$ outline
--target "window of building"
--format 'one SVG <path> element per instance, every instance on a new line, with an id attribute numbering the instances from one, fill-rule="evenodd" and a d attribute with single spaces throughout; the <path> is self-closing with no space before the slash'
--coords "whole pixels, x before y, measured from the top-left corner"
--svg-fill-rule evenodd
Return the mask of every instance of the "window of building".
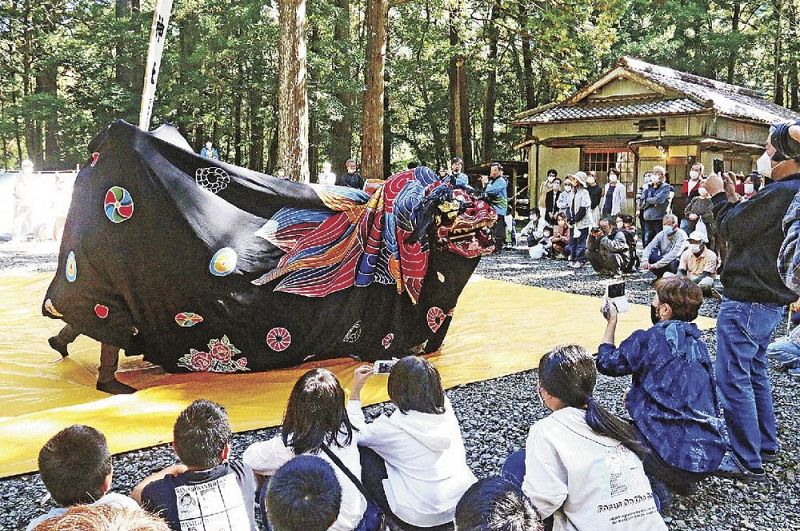
<path id="1" fill-rule="evenodd" d="M 635 177 L 635 170 L 634 155 L 629 150 L 622 148 L 583 148 L 581 152 L 581 160 L 580 169 L 585 172 L 592 171 L 596 172 L 599 183 L 604 185 L 607 181 L 607 174 L 610 168 L 615 168 L 620 171 L 620 180 L 626 187 L 627 194 L 635 194 L 636 190 Z"/>

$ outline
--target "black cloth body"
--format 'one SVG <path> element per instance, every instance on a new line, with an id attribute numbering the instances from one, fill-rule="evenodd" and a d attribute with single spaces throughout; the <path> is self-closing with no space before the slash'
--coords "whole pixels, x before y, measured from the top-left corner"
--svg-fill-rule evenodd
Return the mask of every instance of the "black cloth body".
<path id="1" fill-rule="evenodd" d="M 454 254 L 442 246 L 425 243 L 427 269 L 420 269 L 416 304 L 406 290 L 400 293 L 395 279 L 361 283 L 314 297 L 278 290 L 285 274 L 262 285 L 252 283 L 275 270 L 286 251 L 262 235 L 275 229 L 285 213 L 293 222 L 283 232 L 304 231 L 321 217 L 362 211 L 371 196 L 360 190 L 292 182 L 197 156 L 173 127 L 163 127 L 149 134 L 123 121 L 114 122 L 91 143 L 92 158 L 77 177 L 59 254 L 59 268 L 49 287 L 42 308 L 43 315 L 64 320 L 95 340 L 125 348 L 127 355 L 140 354 L 171 372 L 202 371 L 225 372 L 257 371 L 296 365 L 306 360 L 352 356 L 370 360 L 437 351 L 447 333 L 456 302 L 479 260 Z M 380 250 L 351 259 L 352 277 L 376 262 L 386 246 L 404 247 L 398 236 L 398 242 L 366 242 Z M 327 256 L 317 259 L 314 275 L 325 275 L 340 264 Z M 329 250 L 335 243 L 328 232 L 316 230 L 309 235 L 325 240 L 320 245 Z M 294 280 L 299 289 L 316 290 L 316 276 Z M 430 169 L 419 167 L 406 174 L 438 179 Z M 375 216 L 374 227 L 389 223 L 389 215 Z M 311 275 L 312 269 L 298 267 L 295 275 Z M 411 193 L 410 203 L 426 200 Z M 480 205 L 494 216 L 489 204 Z"/>

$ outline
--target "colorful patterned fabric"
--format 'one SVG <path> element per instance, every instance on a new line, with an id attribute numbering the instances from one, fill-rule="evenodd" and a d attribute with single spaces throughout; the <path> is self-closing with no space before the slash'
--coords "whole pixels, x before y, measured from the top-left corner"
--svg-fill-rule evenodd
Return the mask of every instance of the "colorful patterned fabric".
<path id="1" fill-rule="evenodd" d="M 369 193 L 353 188 L 291 182 L 197 156 L 175 129 L 166 126 L 151 134 L 123 122 L 115 122 L 91 143 L 92 157 L 78 175 L 62 241 L 58 270 L 43 300 L 42 314 L 63 320 L 94 339 L 137 353 L 171 371 L 256 371 L 295 365 L 305 360 L 357 355 L 366 361 L 437 350 L 446 335 L 457 299 L 481 256 L 494 246 L 489 227 L 496 217 L 490 205 L 422 167 L 402 172 L 378 183 L 369 180 Z"/>

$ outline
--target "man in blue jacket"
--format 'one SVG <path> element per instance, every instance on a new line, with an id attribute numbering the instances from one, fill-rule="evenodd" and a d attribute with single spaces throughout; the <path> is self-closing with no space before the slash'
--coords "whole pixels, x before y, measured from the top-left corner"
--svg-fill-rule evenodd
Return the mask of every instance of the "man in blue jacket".
<path id="1" fill-rule="evenodd" d="M 655 237 L 658 232 L 662 230 L 662 221 L 667 212 L 672 187 L 666 181 L 666 171 L 664 167 L 660 166 L 655 166 L 651 172 L 651 186 L 645 190 L 642 199 L 641 209 L 644 222 L 643 231 L 643 245 L 647 246 Z"/>
<path id="2" fill-rule="evenodd" d="M 505 217 L 507 213 L 508 204 L 507 191 L 508 183 L 503 174 L 503 166 L 496 162 L 491 165 L 490 169 L 489 182 L 484 191 L 497 214 L 498 218 L 494 226 L 493 233 L 495 239 L 496 251 L 502 250 L 505 242 L 506 228 Z"/>
<path id="3" fill-rule="evenodd" d="M 717 321 L 717 355 L 715 368 L 732 451 L 721 464 L 718 474 L 746 481 L 767 481 L 762 464 L 774 460 L 779 447 L 770 384 L 768 377 L 766 349 L 774 329 L 783 315 L 783 307 L 795 301 L 798 296 L 785 285 L 778 269 L 778 256 L 784 237 L 780 220 L 800 188 L 800 144 L 787 142 L 790 128 L 786 123 L 773 127 L 766 143 L 766 150 L 757 163 L 759 173 L 772 179 L 772 183 L 761 189 L 747 201 L 738 203 L 732 180 L 712 174 L 705 183 L 712 198 L 718 233 L 728 242 L 728 254 L 721 280 L 724 288 L 724 295 Z"/>

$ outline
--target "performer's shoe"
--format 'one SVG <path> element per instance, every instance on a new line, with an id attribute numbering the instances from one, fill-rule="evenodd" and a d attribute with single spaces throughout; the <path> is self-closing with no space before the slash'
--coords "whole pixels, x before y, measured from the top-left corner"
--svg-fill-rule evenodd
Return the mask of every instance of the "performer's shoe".
<path id="1" fill-rule="evenodd" d="M 122 383 L 115 379 L 105 382 L 97 382 L 96 387 L 97 390 L 114 395 L 125 394 L 131 394 L 136 393 L 137 389 Z"/>
<path id="2" fill-rule="evenodd" d="M 48 343 L 52 349 L 60 353 L 64 358 L 69 356 L 68 348 L 68 344 L 63 342 L 57 336 L 53 336 L 48 339 Z"/>

